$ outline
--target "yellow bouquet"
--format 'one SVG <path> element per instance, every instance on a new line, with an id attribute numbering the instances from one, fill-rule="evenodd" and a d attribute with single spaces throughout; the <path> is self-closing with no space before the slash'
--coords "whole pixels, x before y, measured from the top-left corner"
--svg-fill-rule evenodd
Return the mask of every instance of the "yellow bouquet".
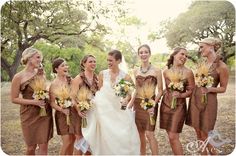
<path id="1" fill-rule="evenodd" d="M 72 100 L 70 96 L 70 90 L 69 86 L 65 85 L 61 85 L 63 86 L 58 87 L 53 90 L 53 93 L 56 95 L 55 102 L 57 105 L 64 109 L 66 108 L 70 108 L 72 105 Z M 67 125 L 70 125 L 70 117 L 68 114 L 66 117 Z"/>
<path id="2" fill-rule="evenodd" d="M 141 107 L 145 110 L 147 110 L 155 106 L 155 102 L 152 98 L 155 93 L 155 86 L 152 84 L 145 83 L 143 86 L 138 89 L 138 95 L 142 100 L 140 104 Z M 156 122 L 153 115 L 150 115 L 150 123 L 151 125 L 155 125 L 155 121 Z"/>
<path id="3" fill-rule="evenodd" d="M 91 108 L 92 104 L 91 105 L 92 94 L 90 90 L 86 87 L 81 87 L 78 92 L 77 94 L 76 101 L 77 102 L 77 106 L 80 110 L 82 112 L 87 111 Z M 82 118 L 82 125 L 80 125 L 84 128 L 86 128 L 87 124 L 87 120 L 86 118 Z"/>
<path id="4" fill-rule="evenodd" d="M 170 70 L 172 71 L 168 71 L 167 76 L 169 78 L 170 82 L 168 86 L 168 88 L 172 91 L 183 91 L 184 89 L 184 79 L 183 74 L 178 71 Z M 171 105 L 171 109 L 175 109 L 176 108 L 177 98 L 173 97 L 172 98 Z"/>
<path id="5" fill-rule="evenodd" d="M 32 81 L 30 85 L 31 87 L 34 91 L 33 95 L 32 96 L 34 99 L 39 100 L 45 100 L 43 101 L 47 102 L 45 101 L 49 99 L 49 95 L 47 90 L 46 89 L 46 79 L 37 77 L 35 77 L 33 81 Z M 39 115 L 42 116 L 47 116 L 47 115 L 46 111 L 45 106 L 41 106 L 43 107 L 40 107 L 40 110 Z"/>
<path id="6" fill-rule="evenodd" d="M 125 97 L 129 94 L 131 94 L 131 93 L 134 89 L 134 85 L 130 82 L 123 79 L 121 79 L 118 84 L 117 84 L 114 86 L 115 92 L 116 95 L 120 97 L 121 97 L 121 103 Z M 124 110 L 127 108 L 125 106 L 121 106 L 121 109 Z"/>
<path id="7" fill-rule="evenodd" d="M 212 86 L 212 85 L 214 82 L 214 80 L 212 76 L 209 76 L 210 72 L 210 66 L 208 65 L 204 62 L 200 63 L 197 67 L 195 76 L 195 80 L 198 87 L 208 87 Z M 203 104 L 207 102 L 207 94 L 203 94 L 202 98 L 201 99 L 201 103 L 203 103 Z"/>

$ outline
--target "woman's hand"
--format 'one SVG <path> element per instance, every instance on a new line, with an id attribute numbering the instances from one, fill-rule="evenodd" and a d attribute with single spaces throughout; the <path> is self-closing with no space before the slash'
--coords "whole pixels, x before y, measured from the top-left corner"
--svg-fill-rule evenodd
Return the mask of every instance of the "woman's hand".
<path id="1" fill-rule="evenodd" d="M 180 98 L 180 92 L 176 91 L 173 91 L 172 94 L 172 96 L 176 98 Z"/>
<path id="2" fill-rule="evenodd" d="M 64 109 L 63 109 L 60 111 L 66 115 L 69 115 L 70 113 L 70 112 L 68 108 Z"/>
<path id="3" fill-rule="evenodd" d="M 146 111 L 148 111 L 150 115 L 154 115 L 154 107 L 151 108 Z"/>
<path id="4" fill-rule="evenodd" d="M 44 107 L 46 104 L 44 100 L 34 100 L 34 105 L 41 107 Z"/>
<path id="5" fill-rule="evenodd" d="M 87 114 L 86 116 L 87 112 L 88 111 L 78 111 L 79 116 L 83 118 L 86 118 Z"/>
<path id="6" fill-rule="evenodd" d="M 128 102 L 126 98 L 122 99 L 120 102 L 122 107 L 123 106 L 127 106 Z"/>
<path id="7" fill-rule="evenodd" d="M 202 94 L 205 94 L 209 92 L 208 90 L 209 89 L 205 87 L 201 87 L 201 90 Z"/>
<path id="8" fill-rule="evenodd" d="M 130 109 L 133 107 L 133 104 L 130 100 L 127 105 L 127 108 Z"/>

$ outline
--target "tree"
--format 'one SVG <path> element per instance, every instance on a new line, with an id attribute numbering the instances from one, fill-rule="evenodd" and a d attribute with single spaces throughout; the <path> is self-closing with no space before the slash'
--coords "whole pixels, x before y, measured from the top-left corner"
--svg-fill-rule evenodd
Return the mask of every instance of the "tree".
<path id="1" fill-rule="evenodd" d="M 19 65 L 22 52 L 27 48 L 33 45 L 41 39 L 47 40 L 49 42 L 58 44 L 61 48 L 64 47 L 70 46 L 82 48 L 86 42 L 88 37 L 94 34 L 103 33 L 107 31 L 107 27 L 99 21 L 102 18 L 116 14 L 113 16 L 122 16 L 125 12 L 119 7 L 123 5 L 122 0 L 115 0 L 114 4 L 106 6 L 99 1 L 94 2 L 91 0 L 69 1 L 54 1 L 44 2 L 40 0 L 34 1 L 11 1 L 7 2 L 2 6 L 1 13 L 1 67 L 1 71 L 6 72 L 10 80 L 11 80 L 16 72 Z"/>
<path id="2" fill-rule="evenodd" d="M 235 31 L 235 9 L 233 5 L 229 2 L 225 1 L 196 1 L 191 4 L 188 10 L 184 13 L 180 14 L 176 19 L 168 21 L 165 24 L 162 28 L 162 30 L 165 29 L 164 33 L 162 33 L 167 40 L 168 47 L 174 48 L 176 46 L 185 46 L 189 44 L 197 44 L 200 40 L 209 36 L 217 37 L 221 39 L 223 43 L 222 50 L 222 55 L 225 62 L 231 57 L 235 56 L 235 43 L 233 39 Z"/>

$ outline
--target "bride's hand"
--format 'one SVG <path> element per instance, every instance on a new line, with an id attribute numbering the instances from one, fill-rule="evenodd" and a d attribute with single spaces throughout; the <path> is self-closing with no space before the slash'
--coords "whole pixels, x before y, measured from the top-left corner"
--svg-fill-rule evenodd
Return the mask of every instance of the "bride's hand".
<path id="1" fill-rule="evenodd" d="M 133 107 L 133 103 L 130 101 L 129 103 L 128 101 L 127 108 L 130 109 Z"/>
<path id="2" fill-rule="evenodd" d="M 127 106 L 128 102 L 126 98 L 125 98 L 120 101 L 120 102 L 122 106 Z"/>

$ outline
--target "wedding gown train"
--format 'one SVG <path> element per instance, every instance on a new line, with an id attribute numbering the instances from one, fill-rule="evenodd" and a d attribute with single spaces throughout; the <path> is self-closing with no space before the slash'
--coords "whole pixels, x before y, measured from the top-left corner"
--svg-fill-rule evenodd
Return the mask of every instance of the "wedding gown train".
<path id="1" fill-rule="evenodd" d="M 134 113 L 130 110 L 120 110 L 120 98 L 116 96 L 110 80 L 109 70 L 103 70 L 103 85 L 99 91 L 96 94 L 93 101 L 93 105 L 92 109 L 88 112 L 87 121 L 87 127 L 82 129 L 82 132 L 85 139 L 89 144 L 93 155 L 97 155 L 101 154 L 106 155 L 106 154 L 113 155 L 111 154 L 128 155 L 136 155 L 140 154 L 140 141 L 139 136 L 136 125 L 134 119 Z M 115 83 L 118 83 L 121 79 L 125 77 L 126 74 L 124 72 L 120 71 Z"/>

